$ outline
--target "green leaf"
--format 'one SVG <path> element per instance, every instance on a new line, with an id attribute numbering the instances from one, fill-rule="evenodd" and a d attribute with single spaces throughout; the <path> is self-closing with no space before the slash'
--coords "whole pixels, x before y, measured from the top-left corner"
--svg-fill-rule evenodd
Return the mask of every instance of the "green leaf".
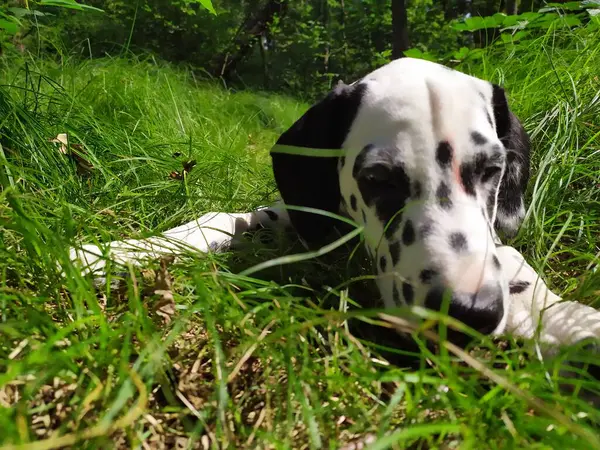
<path id="1" fill-rule="evenodd" d="M 529 31 L 519 31 L 515 33 L 511 36 L 511 37 L 512 42 L 515 42 L 520 41 L 527 38 L 532 33 Z"/>
<path id="2" fill-rule="evenodd" d="M 214 15 L 216 15 L 216 12 L 212 4 L 211 0 L 197 0 L 197 3 L 201 4 L 202 6 Z"/>
<path id="3" fill-rule="evenodd" d="M 457 31 L 466 31 L 468 27 L 464 23 L 460 22 L 455 22 L 451 24 L 451 28 Z"/>
<path id="4" fill-rule="evenodd" d="M 505 22 L 507 18 L 506 14 L 498 13 L 492 16 L 480 17 L 481 16 L 474 17 L 470 17 L 464 20 L 464 22 L 460 22 L 452 24 L 452 28 L 458 31 L 476 31 L 482 29 L 492 28 L 496 28 Z"/>
<path id="5" fill-rule="evenodd" d="M 540 9 L 540 12 L 553 11 L 558 11 L 563 10 L 568 11 L 579 10 L 583 8 L 585 2 L 573 1 L 572 2 L 560 3 L 548 3 L 545 8 Z"/>
<path id="6" fill-rule="evenodd" d="M 481 59 L 484 57 L 485 53 L 483 49 L 479 48 L 474 48 L 476 49 L 472 49 L 468 54 L 468 58 L 473 59 Z"/>
<path id="7" fill-rule="evenodd" d="M 16 34 L 17 32 L 19 27 L 17 22 L 11 20 L 1 19 L 0 20 L 0 28 L 9 34 Z"/>
<path id="8" fill-rule="evenodd" d="M 568 15 L 564 17 L 556 20 L 560 22 L 560 24 L 565 25 L 570 27 L 579 26 L 581 25 L 581 22 L 579 18 L 575 15 Z"/>
<path id="9" fill-rule="evenodd" d="M 41 0 L 39 3 L 40 6 L 53 6 L 66 8 L 70 9 L 81 10 L 91 10 L 100 12 L 104 12 L 103 10 L 98 8 L 78 3 L 74 0 Z"/>
<path id="10" fill-rule="evenodd" d="M 453 54 L 453 58 L 457 60 L 461 60 L 465 58 L 469 53 L 469 48 L 465 47 L 461 47 L 459 50 L 454 52 Z"/>
<path id="11" fill-rule="evenodd" d="M 23 17 L 32 15 L 40 17 L 45 15 L 43 12 L 35 10 L 17 7 L 10 7 L 12 8 L 8 8 L 8 11 L 14 15 L 16 17 L 21 18 Z"/>
<path id="12" fill-rule="evenodd" d="M 403 52 L 406 57 L 417 58 L 421 58 L 422 56 L 422 51 L 417 48 L 413 48 Z"/>
<path id="13" fill-rule="evenodd" d="M 437 58 L 432 54 L 428 52 L 424 52 L 417 48 L 413 48 L 403 52 L 406 57 L 408 57 L 422 59 L 430 61 L 437 61 Z"/>

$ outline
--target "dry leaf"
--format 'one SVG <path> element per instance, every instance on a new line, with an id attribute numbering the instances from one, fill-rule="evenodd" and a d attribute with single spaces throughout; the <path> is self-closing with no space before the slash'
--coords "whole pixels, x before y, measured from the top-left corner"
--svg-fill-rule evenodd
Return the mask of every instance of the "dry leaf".
<path id="1" fill-rule="evenodd" d="M 340 450 L 360 450 L 365 449 L 377 440 L 376 435 L 370 433 L 360 437 L 354 439 L 350 442 L 341 447 Z"/>
<path id="2" fill-rule="evenodd" d="M 111 209 L 107 208 L 104 209 L 98 212 L 98 214 L 110 216 L 110 217 L 117 218 L 117 214 Z"/>
<path id="3" fill-rule="evenodd" d="M 189 160 L 183 163 L 183 168 L 182 172 L 176 171 L 172 171 L 169 175 L 170 178 L 178 180 L 183 180 L 184 176 L 190 173 L 196 165 L 197 164 L 196 160 Z"/>
<path id="4" fill-rule="evenodd" d="M 78 175 L 82 176 L 89 175 L 92 170 L 94 170 L 94 166 L 86 159 L 82 155 L 87 154 L 82 144 L 69 144 L 69 139 L 67 133 L 61 133 L 49 142 L 59 144 L 59 151 L 64 155 L 71 159 L 75 162 Z M 72 150 L 76 150 L 76 153 Z"/>
<path id="5" fill-rule="evenodd" d="M 66 155 L 69 153 L 68 150 L 68 135 L 65 133 L 60 133 L 53 139 L 49 141 L 51 142 L 60 144 L 59 149 L 60 152 Z"/>
<path id="6" fill-rule="evenodd" d="M 172 281 L 171 276 L 168 271 L 168 267 L 175 259 L 171 256 L 161 258 L 160 263 L 160 268 L 156 273 L 156 275 L 153 290 L 153 294 L 158 295 L 159 299 L 154 306 L 156 314 L 162 318 L 166 325 L 170 324 L 172 316 L 175 314 L 175 304 L 172 289 Z"/>
<path id="7" fill-rule="evenodd" d="M 196 160 L 187 160 L 183 165 L 183 169 L 186 174 L 191 172 L 194 167 L 195 167 L 197 163 Z"/>

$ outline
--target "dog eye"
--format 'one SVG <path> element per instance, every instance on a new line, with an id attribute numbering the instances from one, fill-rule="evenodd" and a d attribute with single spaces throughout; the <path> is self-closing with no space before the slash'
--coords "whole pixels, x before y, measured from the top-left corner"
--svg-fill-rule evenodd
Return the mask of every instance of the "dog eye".
<path id="1" fill-rule="evenodd" d="M 488 182 L 493 178 L 497 176 L 501 173 L 502 169 L 502 166 L 492 165 L 490 165 L 485 168 L 481 176 L 481 180 L 484 184 Z"/>
<path id="2" fill-rule="evenodd" d="M 365 171 L 362 177 L 366 182 L 372 185 L 385 185 L 391 183 L 391 172 L 388 167 L 381 165 L 377 165 L 369 168 Z"/>

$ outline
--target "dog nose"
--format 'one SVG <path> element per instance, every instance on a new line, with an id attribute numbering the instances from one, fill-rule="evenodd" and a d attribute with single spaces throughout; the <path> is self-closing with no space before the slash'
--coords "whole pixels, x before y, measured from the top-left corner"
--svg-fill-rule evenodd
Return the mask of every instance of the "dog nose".
<path id="1" fill-rule="evenodd" d="M 483 334 L 488 334 L 494 331 L 503 319 L 504 313 L 503 291 L 499 283 L 484 284 L 476 293 L 469 293 L 457 291 L 452 291 L 446 287 L 442 286 L 436 286 L 429 290 L 425 299 L 425 306 L 430 309 L 440 311 L 445 304 L 444 302 L 449 302 L 448 309 L 448 314 L 452 317 L 464 323 L 475 330 Z"/>

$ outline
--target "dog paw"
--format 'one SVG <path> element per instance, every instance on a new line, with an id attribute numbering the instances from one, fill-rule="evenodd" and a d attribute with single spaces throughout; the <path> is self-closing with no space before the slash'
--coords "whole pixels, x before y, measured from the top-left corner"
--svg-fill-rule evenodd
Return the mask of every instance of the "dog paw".
<path id="1" fill-rule="evenodd" d="M 106 267 L 106 257 L 98 246 L 91 244 L 86 244 L 78 248 L 71 248 L 69 252 L 69 257 L 71 262 L 84 273 L 89 273 L 94 274 L 103 272 Z"/>
<path id="2" fill-rule="evenodd" d="M 109 274 L 121 278 L 127 274 L 130 266 L 139 267 L 151 261 L 157 261 L 165 256 L 174 255 L 174 244 L 163 239 L 148 239 L 141 240 L 114 241 L 102 247 L 92 244 L 86 244 L 70 249 L 69 256 L 71 263 L 86 276 L 91 276 L 96 286 L 104 286 Z"/>
<path id="3" fill-rule="evenodd" d="M 113 243 L 103 248 L 93 244 L 85 244 L 69 250 L 69 258 L 74 267 L 78 270 L 85 276 L 91 277 L 95 286 L 100 287 L 105 285 L 109 274 L 114 275 L 118 278 L 126 274 L 128 265 L 138 265 L 141 259 L 141 255 L 124 250 Z"/>
<path id="4" fill-rule="evenodd" d="M 108 256 L 101 248 L 93 244 L 85 244 L 76 248 L 72 247 L 69 251 L 69 259 L 74 268 L 79 271 L 82 275 L 91 277 L 94 285 L 98 288 L 102 287 L 106 284 Z M 66 276 L 65 268 L 61 267 L 62 275 Z"/>

